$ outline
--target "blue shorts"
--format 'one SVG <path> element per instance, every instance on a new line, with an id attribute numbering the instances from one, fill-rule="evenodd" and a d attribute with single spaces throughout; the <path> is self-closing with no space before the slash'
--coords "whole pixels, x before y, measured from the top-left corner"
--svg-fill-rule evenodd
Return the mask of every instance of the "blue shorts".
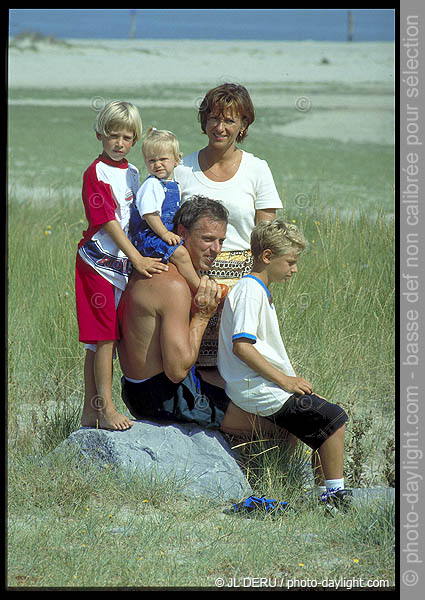
<path id="1" fill-rule="evenodd" d="M 162 240 L 159 236 L 149 229 L 145 229 L 137 234 L 133 239 L 133 243 L 137 249 L 143 256 L 153 258 L 161 258 L 163 263 L 168 263 L 171 257 L 179 246 L 183 244 L 183 241 L 176 245 L 170 245 L 166 242 Z"/>
<path id="2" fill-rule="evenodd" d="M 169 421 L 191 423 L 196 423 L 202 427 L 207 428 L 218 429 L 223 419 L 230 400 L 222 388 L 209 384 L 197 376 L 194 367 L 183 381 L 174 383 L 166 377 L 165 373 L 160 373 L 147 380 L 139 382 L 131 382 L 123 376 L 121 380 L 122 388 L 122 399 L 132 415 L 137 419 L 142 420 Z"/>
<path id="3" fill-rule="evenodd" d="M 284 428 L 314 450 L 316 450 L 334 433 L 348 420 L 348 416 L 340 406 L 333 404 L 322 398 L 314 394 L 308 395 L 301 395 L 293 394 L 285 403 L 279 411 L 266 417 L 276 425 Z"/>

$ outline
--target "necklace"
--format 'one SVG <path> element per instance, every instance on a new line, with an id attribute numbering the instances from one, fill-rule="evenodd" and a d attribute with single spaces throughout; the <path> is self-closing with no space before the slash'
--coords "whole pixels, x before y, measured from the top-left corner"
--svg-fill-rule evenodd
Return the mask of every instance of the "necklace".
<path id="1" fill-rule="evenodd" d="M 231 161 L 230 160 L 222 162 L 222 166 L 220 169 L 219 162 L 212 163 L 210 166 L 207 166 L 209 162 L 208 157 L 204 155 L 203 165 L 205 168 L 200 167 L 204 173 L 208 172 L 209 173 L 219 180 L 227 180 L 234 176 L 238 169 L 240 165 L 242 155 L 239 151 L 235 159 Z M 214 170 L 217 166 L 218 172 Z"/>

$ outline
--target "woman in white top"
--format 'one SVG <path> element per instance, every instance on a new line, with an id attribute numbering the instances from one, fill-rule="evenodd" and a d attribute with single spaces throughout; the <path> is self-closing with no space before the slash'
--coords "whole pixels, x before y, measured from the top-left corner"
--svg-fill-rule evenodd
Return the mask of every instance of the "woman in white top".
<path id="1" fill-rule="evenodd" d="M 202 130 L 208 137 L 208 144 L 202 149 L 184 157 L 175 170 L 175 177 L 180 185 L 183 202 L 195 194 L 199 194 L 222 202 L 229 211 L 229 220 L 226 237 L 222 250 L 208 274 L 218 282 L 227 284 L 231 288 L 233 284 L 252 269 L 252 259 L 250 248 L 250 235 L 255 224 L 262 220 L 273 220 L 276 216 L 276 212 L 282 205 L 269 167 L 266 162 L 238 148 L 236 144 L 243 141 L 255 117 L 253 104 L 246 88 L 238 84 L 226 83 L 208 91 L 200 106 L 198 116 Z M 210 367 L 215 366 L 218 344 L 218 330 L 220 311 L 211 320 L 204 336 L 198 360 L 198 366 Z"/>

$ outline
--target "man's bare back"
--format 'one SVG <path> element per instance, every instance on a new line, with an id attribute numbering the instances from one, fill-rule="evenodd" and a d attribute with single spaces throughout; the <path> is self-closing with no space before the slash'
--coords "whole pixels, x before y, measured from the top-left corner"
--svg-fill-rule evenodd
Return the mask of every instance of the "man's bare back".
<path id="1" fill-rule="evenodd" d="M 184 317 L 181 325 L 187 330 L 189 326 L 190 310 L 192 298 L 189 287 L 174 265 L 169 264 L 169 271 L 148 279 L 136 273 L 133 274 L 121 299 L 119 310 L 119 315 L 121 331 L 121 339 L 119 343 L 119 358 L 122 371 L 125 376 L 137 380 L 146 379 L 164 371 L 164 364 L 162 355 L 161 338 L 164 334 L 162 330 L 162 316 L 170 304 L 179 309 L 176 315 L 176 326 L 178 326 L 178 318 Z"/>

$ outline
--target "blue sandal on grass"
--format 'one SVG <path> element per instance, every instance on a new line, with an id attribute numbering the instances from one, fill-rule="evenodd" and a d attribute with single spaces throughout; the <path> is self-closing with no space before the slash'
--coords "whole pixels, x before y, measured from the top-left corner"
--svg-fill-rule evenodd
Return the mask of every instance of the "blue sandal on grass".
<path id="1" fill-rule="evenodd" d="M 279 514 L 289 510 L 287 509 L 293 510 L 286 501 L 278 501 L 274 499 L 269 499 L 262 497 L 251 496 L 238 503 L 234 503 L 230 509 L 225 510 L 226 514 L 243 513 L 248 513 L 257 512 Z"/>

